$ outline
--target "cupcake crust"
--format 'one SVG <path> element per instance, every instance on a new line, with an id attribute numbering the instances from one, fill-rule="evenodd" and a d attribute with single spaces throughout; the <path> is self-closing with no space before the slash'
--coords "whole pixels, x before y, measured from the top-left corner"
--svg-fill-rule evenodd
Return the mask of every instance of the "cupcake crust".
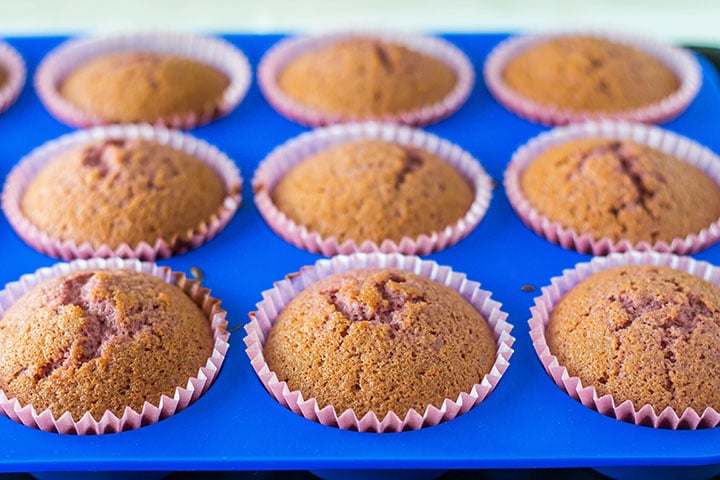
<path id="1" fill-rule="evenodd" d="M 371 410 L 381 419 L 391 410 L 402 419 L 411 407 L 422 414 L 428 405 L 438 406 L 447 398 L 456 399 L 461 392 L 467 392 L 490 371 L 496 359 L 496 343 L 483 316 L 454 291 L 427 278 L 397 269 L 362 269 L 336 274 L 319 281 L 302 292 L 283 309 L 275 321 L 264 348 L 264 355 L 271 370 L 293 390 L 299 390 L 305 398 L 315 397 L 320 407 L 332 404 L 338 413 L 351 408 L 359 418 Z"/>
<path id="2" fill-rule="evenodd" d="M 222 179 L 210 166 L 186 153 L 155 142 L 140 140 L 122 140 L 116 139 L 83 145 L 64 152 L 48 163 L 29 183 L 21 199 L 20 208 L 29 221 L 42 231 L 62 241 L 71 240 L 77 243 L 89 242 L 96 248 L 103 244 L 114 248 L 122 244 L 133 246 L 143 242 L 153 245 L 158 239 L 187 241 L 194 230 L 221 210 L 226 192 Z"/>
<path id="3" fill-rule="evenodd" d="M 680 83 L 673 71 L 655 58 L 634 47 L 605 39 L 587 36 L 569 36 L 550 39 L 529 48 L 510 61 L 502 73 L 503 80 L 509 87 L 525 97 L 541 105 L 553 107 L 574 112 L 622 112 L 636 109 L 659 102 L 678 90 Z"/>
<path id="4" fill-rule="evenodd" d="M 439 60 L 401 45 L 379 39 L 358 37 L 343 40 L 305 52 L 289 62 L 278 74 L 278 85 L 286 95 L 304 106 L 331 116 L 341 116 L 351 118 L 377 118 L 412 110 L 437 103 L 449 94 L 458 82 L 453 69 Z"/>
<path id="5" fill-rule="evenodd" d="M 367 239 L 379 244 L 386 239 L 398 242 L 404 237 L 415 238 L 422 234 L 429 235 L 456 223 L 464 217 L 472 204 L 475 195 L 471 186 L 450 164 L 423 149 L 375 140 L 359 140 L 330 147 L 306 158 L 284 175 L 271 191 L 271 197 L 277 208 L 298 224 L 325 237 L 334 236 L 341 242 L 351 239 L 359 244 Z"/>
<path id="6" fill-rule="evenodd" d="M 658 241 L 670 242 L 674 239 L 696 234 L 720 218 L 720 187 L 701 170 L 673 156 L 647 146 L 624 140 L 589 138 L 570 141 L 548 149 L 531 162 L 521 174 L 520 187 L 529 204 L 542 215 L 566 228 L 572 228 L 579 234 L 590 234 L 596 239 L 608 237 L 615 241 L 626 239 L 634 244 L 643 241 L 653 244 Z"/>
<path id="7" fill-rule="evenodd" d="M 144 401 L 157 404 L 161 395 L 173 396 L 176 387 L 182 386 L 203 367 L 213 351 L 213 338 L 209 321 L 197 305 L 179 288 L 151 275 L 127 270 L 94 270 L 71 273 L 51 279 L 33 288 L 7 309 L 0 324 L 0 386 L 9 397 L 15 396 L 23 404 L 32 404 L 39 413 L 48 407 L 56 418 L 68 410 L 77 421 L 88 411 L 98 420 L 107 409 L 120 417 L 127 406 L 141 412 Z"/>
<path id="8" fill-rule="evenodd" d="M 97 116 L 107 123 L 131 123 L 146 122 L 153 123 L 173 117 L 194 114 L 201 117 L 211 116 L 220 105 L 223 94 L 229 85 L 229 80 L 220 70 L 192 59 L 171 55 L 146 52 L 121 52 L 103 55 L 89 61 L 68 74 L 59 87 L 60 95 L 83 111 Z"/>
<path id="9" fill-rule="evenodd" d="M 545 333 L 550 352 L 557 357 L 559 364 L 565 366 L 571 376 L 578 376 L 585 386 L 594 386 L 599 395 L 612 394 L 616 405 L 631 399 L 636 409 L 646 404 L 652 405 L 658 414 L 669 405 L 679 415 L 689 406 L 700 414 L 708 407 L 720 410 L 720 358 L 718 340 L 720 336 L 720 288 L 696 276 L 667 267 L 653 266 L 624 266 L 601 271 L 590 276 L 563 296 L 553 309 Z"/>

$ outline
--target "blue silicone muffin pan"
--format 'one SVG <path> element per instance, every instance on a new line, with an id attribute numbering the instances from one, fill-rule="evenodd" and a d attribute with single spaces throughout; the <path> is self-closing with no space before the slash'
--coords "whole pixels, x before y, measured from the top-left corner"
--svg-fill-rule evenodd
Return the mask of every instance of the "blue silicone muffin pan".
<path id="1" fill-rule="evenodd" d="M 189 132 L 219 147 L 237 163 L 244 178 L 243 204 L 224 232 L 210 242 L 190 252 L 158 263 L 188 273 L 195 266 L 204 272 L 204 283 L 224 304 L 232 332 L 227 360 L 213 387 L 193 405 L 173 417 L 135 431 L 85 437 L 38 432 L 0 416 L 0 472 L 227 470 L 310 470 L 326 472 L 373 469 L 441 470 L 478 468 L 711 466 L 720 464 L 720 428 L 694 431 L 668 431 L 623 423 L 590 410 L 563 393 L 545 373 L 534 352 L 528 334 L 529 309 L 542 286 L 549 284 L 550 278 L 591 257 L 554 245 L 525 227 L 512 210 L 501 186 L 503 171 L 515 149 L 547 128 L 516 117 L 494 101 L 482 81 L 482 64 L 489 51 L 507 35 L 447 35 L 447 39 L 463 50 L 473 62 L 479 80 L 466 104 L 449 118 L 425 129 L 471 151 L 497 183 L 488 212 L 477 228 L 464 241 L 427 257 L 468 275 L 502 303 L 517 338 L 509 369 L 494 392 L 479 406 L 452 421 L 417 431 L 382 434 L 343 431 L 308 421 L 281 406 L 267 394 L 252 370 L 244 350 L 242 327 L 264 290 L 283 277 L 321 258 L 284 242 L 267 227 L 254 206 L 249 182 L 257 165 L 272 148 L 308 129 L 273 112 L 254 83 L 244 101 L 230 115 Z M 0 173 L 3 180 L 14 164 L 35 147 L 71 130 L 44 111 L 29 80 L 16 104 L 0 116 Z M 681 116 L 662 126 L 720 151 L 720 81 L 709 63 L 700 58 L 704 79 L 700 94 Z M 4 217 L 0 219 L 1 285 L 15 280 L 24 274 L 59 261 L 33 251 L 16 236 Z M 26 61 L 30 80 L 41 58 L 66 38 L 9 38 Z M 226 38 L 244 51 L 255 69 L 261 56 L 280 36 L 231 35 Z M 720 265 L 720 244 L 694 255 L 698 258 Z M 528 292 L 526 285 L 539 288 Z"/>

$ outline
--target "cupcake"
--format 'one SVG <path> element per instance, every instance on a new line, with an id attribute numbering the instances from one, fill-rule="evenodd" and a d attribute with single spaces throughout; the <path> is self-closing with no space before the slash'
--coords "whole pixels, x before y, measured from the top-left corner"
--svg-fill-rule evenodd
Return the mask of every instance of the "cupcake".
<path id="1" fill-rule="evenodd" d="M 79 132 L 52 142 L 30 154 L 11 174 L 7 181 L 3 198 L 4 209 L 13 227 L 32 246 L 45 253 L 64 258 L 95 256 L 125 256 L 149 259 L 169 256 L 197 246 L 217 233 L 229 221 L 240 202 L 240 178 L 237 170 L 230 160 L 211 146 L 180 133 L 143 126 L 128 126 Z"/>
<path id="2" fill-rule="evenodd" d="M 631 252 L 594 259 L 590 264 L 581 264 L 553 281 L 552 288 L 543 288 L 543 296 L 537 299 L 530 325 L 535 347 L 545 367 L 559 386 L 586 405 L 608 415 L 637 424 L 665 428 L 692 428 L 713 427 L 720 422 L 720 377 L 717 373 L 720 362 L 717 354 L 720 335 L 720 272 L 709 264 L 667 254 Z"/>
<path id="3" fill-rule="evenodd" d="M 167 269 L 134 261 L 93 259 L 42 269 L 7 287 L 3 294 L 0 328 L 0 407 L 11 418 L 28 426 L 63 433 L 105 433 L 137 428 L 171 415 L 195 400 L 210 386 L 222 363 L 227 346 L 224 313 L 206 289 L 199 288 L 197 283 Z"/>
<path id="4" fill-rule="evenodd" d="M 5 42 L 0 41 L 0 112 L 4 111 L 12 105 L 19 95 L 25 82 L 26 70 L 24 62 L 22 58 L 14 48 Z"/>
<path id="5" fill-rule="evenodd" d="M 268 101 L 282 114 L 301 123 L 314 126 L 350 121 L 379 120 L 421 125 L 431 123 L 447 116 L 460 107 L 470 93 L 474 80 L 472 66 L 463 53 L 449 43 L 437 38 L 387 34 L 361 34 L 357 33 L 293 38 L 284 40 L 270 50 L 261 61 L 258 71 L 259 84 Z"/>
<path id="6" fill-rule="evenodd" d="M 286 292 L 281 297 L 265 294 L 266 299 L 251 316 L 246 343 L 254 366 L 266 386 L 280 402 L 310 419 L 342 428 L 381 432 L 414 429 L 451 419 L 480 402 L 495 384 L 506 367 L 512 339 L 498 303 L 489 300 L 489 293 L 480 291 L 477 284 L 466 283 L 461 276 L 431 262 L 423 262 L 416 257 L 356 254 L 350 257 L 338 257 L 322 262 L 277 286 L 277 291 Z M 485 384 L 482 395 L 476 390 Z"/>
<path id="7" fill-rule="evenodd" d="M 654 249 L 684 253 L 696 251 L 717 240 L 720 217 L 720 172 L 717 157 L 708 150 L 688 140 L 668 132 L 639 125 L 620 123 L 578 125 L 564 128 L 538 137 L 516 152 L 506 172 L 506 189 L 511 203 L 524 222 L 540 234 L 566 247 L 597 254 L 630 249 Z"/>
<path id="8" fill-rule="evenodd" d="M 425 253 L 446 247 L 464 237 L 477 224 L 487 208 L 491 192 L 491 182 L 476 160 L 458 148 L 436 137 L 404 127 L 368 123 L 321 129 L 293 140 L 273 151 L 258 168 L 253 181 L 256 202 L 261 213 L 276 232 L 291 243 L 311 251 L 328 255 L 358 251 L 401 251 L 408 254 Z"/>
<path id="9" fill-rule="evenodd" d="M 700 70 L 696 60 L 687 52 L 640 39 L 615 35 L 579 34 L 563 34 L 511 38 L 497 47 L 489 56 L 485 66 L 485 77 L 490 91 L 497 100 L 513 112 L 534 121 L 554 125 L 590 119 L 609 118 L 654 123 L 664 122 L 680 114 L 697 94 L 701 80 Z"/>
<path id="10" fill-rule="evenodd" d="M 250 67 L 244 55 L 233 46 L 221 40 L 178 34 L 135 34 L 69 41 L 50 53 L 39 66 L 36 76 L 36 88 L 41 99 L 48 109 L 61 120 L 75 126 L 83 126 L 116 123 L 150 123 L 182 128 L 189 128 L 206 123 L 232 110 L 246 93 L 250 79 Z"/>

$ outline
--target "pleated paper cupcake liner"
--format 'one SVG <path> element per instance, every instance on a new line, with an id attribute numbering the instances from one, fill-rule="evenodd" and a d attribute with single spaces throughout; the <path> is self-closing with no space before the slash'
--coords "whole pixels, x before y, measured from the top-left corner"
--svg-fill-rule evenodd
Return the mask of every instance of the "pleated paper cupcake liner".
<path id="1" fill-rule="evenodd" d="M 26 76 L 26 69 L 24 61 L 18 52 L 10 45 L 5 42 L 0 41 L 0 68 L 4 69 L 7 75 L 6 81 L 0 88 L 0 112 L 7 110 L 16 100 L 21 92 L 25 82 Z"/>
<path id="2" fill-rule="evenodd" d="M 632 121 L 646 123 L 660 123 L 665 122 L 681 114 L 698 94 L 702 80 L 700 65 L 691 53 L 683 49 L 663 44 L 652 40 L 625 34 L 593 32 L 569 32 L 560 34 L 543 34 L 512 37 L 500 43 L 491 51 L 484 65 L 484 78 L 489 90 L 495 99 L 509 110 L 526 119 L 549 126 L 593 120 L 608 119 Z M 520 53 L 536 45 L 555 38 L 579 35 L 601 38 L 636 48 L 656 58 L 671 70 L 679 80 L 680 86 L 677 90 L 660 101 L 635 109 L 617 112 L 584 112 L 543 105 L 521 95 L 504 82 L 503 73 L 507 65 Z"/>
<path id="3" fill-rule="evenodd" d="M 650 404 L 634 405 L 632 401 L 617 402 L 610 394 L 600 396 L 593 385 L 584 385 L 579 378 L 570 376 L 565 366 L 559 364 L 557 357 L 551 353 L 547 345 L 545 331 L 551 312 L 559 300 L 569 291 L 583 280 L 600 271 L 624 265 L 648 265 L 665 266 L 684 271 L 702 278 L 716 285 L 720 285 L 720 269 L 708 263 L 681 256 L 657 252 L 642 252 L 632 251 L 612 254 L 606 257 L 596 257 L 591 262 L 577 264 L 574 269 L 565 270 L 562 276 L 552 278 L 550 285 L 542 288 L 542 296 L 535 298 L 535 306 L 531 308 L 530 333 L 534 348 L 546 372 L 560 388 L 582 404 L 603 414 L 630 423 L 657 428 L 676 429 L 689 429 L 712 428 L 720 424 L 720 413 L 711 407 L 706 408 L 702 413 L 689 408 L 682 412 L 676 412 L 670 406 L 658 413 Z"/>
<path id="4" fill-rule="evenodd" d="M 57 417 L 48 409 L 38 412 L 32 404 L 23 405 L 17 398 L 9 397 L 0 389 L 0 411 L 11 419 L 26 426 L 49 432 L 84 435 L 112 433 L 135 429 L 158 422 L 182 410 L 202 396 L 211 386 L 222 366 L 228 347 L 229 333 L 226 329 L 226 312 L 220 308 L 220 301 L 212 297 L 209 290 L 201 286 L 198 281 L 189 279 L 183 274 L 151 263 L 114 258 L 116 259 L 103 259 L 77 260 L 70 263 L 62 263 L 40 269 L 32 274 L 23 275 L 18 281 L 10 283 L 0 293 L 0 314 L 4 312 L 26 292 L 45 280 L 73 272 L 91 269 L 127 269 L 150 274 L 179 287 L 199 306 L 210 322 L 214 340 L 213 352 L 195 376 L 189 378 L 186 385 L 178 385 L 172 397 L 163 395 L 160 399 L 152 399 L 145 402 L 141 411 L 126 407 L 121 417 L 107 410 L 100 419 L 95 418 L 88 412 L 79 419 L 74 419 L 69 411 Z"/>
<path id="5" fill-rule="evenodd" d="M 205 124 L 232 111 L 241 101 L 247 92 L 251 81 L 251 70 L 248 60 L 241 51 L 228 42 L 218 38 L 212 38 L 182 33 L 153 33 L 148 32 L 116 35 L 103 37 L 69 40 L 59 46 L 48 54 L 39 65 L 35 77 L 35 88 L 40 99 L 51 114 L 64 123 L 77 127 L 87 127 L 112 123 L 91 112 L 84 111 L 68 101 L 60 94 L 59 87 L 64 78 L 79 66 L 96 57 L 112 53 L 127 51 L 151 52 L 174 55 L 192 59 L 216 68 L 226 75 L 230 82 L 214 110 L 200 114 L 190 113 L 159 118 L 149 123 L 173 128 L 188 129 Z"/>
<path id="6" fill-rule="evenodd" d="M 339 123 L 366 121 L 379 121 L 421 126 L 436 122 L 447 117 L 456 111 L 464 104 L 473 88 L 475 76 L 472 64 L 464 53 L 455 46 L 441 38 L 389 32 L 352 32 L 288 38 L 280 41 L 265 54 L 258 67 L 258 83 L 265 97 L 272 107 L 282 115 L 299 123 L 310 126 L 321 126 Z M 454 71 L 457 79 L 455 87 L 441 101 L 418 108 L 381 116 L 365 116 L 361 117 L 323 113 L 308 107 L 286 95 L 277 82 L 278 76 L 288 63 L 306 52 L 352 38 L 368 38 L 376 38 L 386 42 L 398 44 L 440 60 Z"/>
<path id="7" fill-rule="evenodd" d="M 397 252 L 410 255 L 425 255 L 431 252 L 443 249 L 461 240 L 475 228 L 486 212 L 492 195 L 492 181 L 477 160 L 459 147 L 434 135 L 405 126 L 368 122 L 366 123 L 339 125 L 318 129 L 301 135 L 276 148 L 261 163 L 256 171 L 252 182 L 256 205 L 268 225 L 282 238 L 292 244 L 309 251 L 327 256 L 357 252 Z M 287 217 L 272 201 L 271 193 L 280 179 L 294 166 L 309 156 L 331 146 L 359 139 L 371 139 L 412 146 L 425 150 L 440 157 L 456 169 L 474 189 L 475 198 L 464 217 L 440 231 L 425 233 L 416 238 L 404 237 L 398 242 L 387 239 L 378 244 L 368 240 L 359 243 L 354 240 L 347 240 L 341 243 L 335 236 L 323 237 L 320 233 L 311 231 Z"/>
<path id="8" fill-rule="evenodd" d="M 660 128 L 641 124 L 609 120 L 598 122 L 589 122 L 559 127 L 535 137 L 515 152 L 506 170 L 504 181 L 506 193 L 511 204 L 517 214 L 525 224 L 538 234 L 565 248 L 596 255 L 633 250 L 655 250 L 663 252 L 671 252 L 683 255 L 697 252 L 717 242 L 720 237 L 720 218 L 698 232 L 691 232 L 685 237 L 674 238 L 669 242 L 661 240 L 651 243 L 643 241 L 634 244 L 628 240 L 614 240 L 607 237 L 595 238 L 590 234 L 579 232 L 571 228 L 567 228 L 541 214 L 528 203 L 521 189 L 520 178 L 525 168 L 538 156 L 549 149 L 570 141 L 585 138 L 608 138 L 620 140 L 630 140 L 656 149 L 674 156 L 703 171 L 720 186 L 720 158 L 707 148 L 690 139 Z"/>
<path id="9" fill-rule="evenodd" d="M 478 283 L 468 280 L 464 274 L 454 272 L 451 268 L 412 256 L 376 253 L 367 254 L 359 253 L 348 256 L 340 256 L 319 260 L 314 266 L 305 268 L 296 274 L 288 275 L 285 280 L 275 283 L 275 288 L 263 292 L 263 300 L 257 304 L 257 311 L 250 313 L 251 322 L 244 327 L 247 334 L 245 338 L 246 350 L 255 371 L 268 392 L 280 403 L 294 412 L 308 419 L 325 425 L 364 432 L 395 432 L 418 429 L 450 420 L 466 412 L 484 400 L 495 388 L 509 365 L 514 339 L 510 333 L 512 327 L 506 320 L 507 314 L 500 309 L 501 305 L 491 298 L 491 292 L 481 289 Z M 456 398 L 447 398 L 439 405 L 428 405 L 423 413 L 412 409 L 402 418 L 392 411 L 380 419 L 372 410 L 360 418 L 352 409 L 338 411 L 331 405 L 319 405 L 314 397 L 305 399 L 301 391 L 291 391 L 285 381 L 281 382 L 267 364 L 263 352 L 265 341 L 279 312 L 299 293 L 313 283 L 332 274 L 359 268 L 397 268 L 427 277 L 456 291 L 479 311 L 489 324 L 497 345 L 496 359 L 491 371 L 468 391 L 460 393 Z"/>
<path id="10" fill-rule="evenodd" d="M 210 144 L 178 131 L 147 125 L 115 125 L 78 131 L 55 139 L 37 148 L 19 162 L 8 175 L 2 195 L 2 207 L 10 224 L 19 236 L 29 245 L 40 252 L 66 260 L 77 258 L 104 257 L 119 257 L 152 260 L 164 258 L 195 248 L 211 239 L 225 227 L 241 204 L 242 179 L 236 166 L 227 156 Z M 161 238 L 150 244 L 144 241 L 136 245 L 122 244 L 116 247 L 105 245 L 94 245 L 88 241 L 70 239 L 66 240 L 54 237 L 36 227 L 22 212 L 21 201 L 27 186 L 42 168 L 58 155 L 77 146 L 108 139 L 140 139 L 158 142 L 191 155 L 212 167 L 222 179 L 226 190 L 226 196 L 216 212 L 202 223 L 185 232 L 180 232 L 172 238 Z"/>

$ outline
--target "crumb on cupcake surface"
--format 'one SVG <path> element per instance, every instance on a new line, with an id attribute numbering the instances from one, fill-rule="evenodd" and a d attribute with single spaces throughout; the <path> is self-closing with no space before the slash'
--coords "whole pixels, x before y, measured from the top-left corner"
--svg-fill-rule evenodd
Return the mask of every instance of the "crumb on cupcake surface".
<path id="1" fill-rule="evenodd" d="M 636 409 L 650 403 L 658 414 L 669 405 L 680 415 L 689 406 L 701 415 L 707 406 L 720 411 L 720 314 L 720 288 L 694 275 L 667 267 L 632 265 L 605 270 L 592 275 L 565 294 L 552 310 L 546 330 L 547 343 L 551 353 L 557 357 L 560 365 L 567 367 L 569 374 L 580 378 L 584 386 L 595 386 L 599 396 L 612 394 L 616 405 L 630 399 Z"/>
<path id="2" fill-rule="evenodd" d="M 505 83 L 519 94 L 542 105 L 565 109 L 575 112 L 620 112 L 640 108 L 660 101 L 679 89 L 679 81 L 676 75 L 660 61 L 635 47 L 600 38 L 585 36 L 566 36 L 547 40 L 532 46 L 519 54 L 509 62 L 502 74 Z"/>
<path id="3" fill-rule="evenodd" d="M 161 395 L 173 396 L 176 387 L 185 385 L 190 377 L 195 376 L 211 355 L 214 343 L 209 321 L 200 308 L 179 288 L 151 275 L 127 270 L 95 270 L 74 272 L 45 281 L 25 294 L 7 309 L 0 322 L 0 386 L 10 398 L 17 397 L 22 405 L 32 404 L 39 413 L 48 407 L 56 418 L 68 410 L 76 421 L 87 411 L 99 420 L 107 409 L 121 417 L 126 405 L 140 412 L 145 401 L 157 405 Z"/>
<path id="4" fill-rule="evenodd" d="M 399 44 L 371 38 L 354 38 L 340 41 L 305 52 L 289 62 L 280 72 L 277 81 L 281 90 L 292 99 L 309 108 L 331 115 L 340 115 L 355 118 L 374 118 L 411 110 L 434 104 L 440 101 L 452 91 L 457 81 L 455 73 L 452 68 L 437 59 Z"/>
<path id="5" fill-rule="evenodd" d="M 720 187 L 704 172 L 680 159 L 650 147 L 625 140 L 589 138 L 570 141 L 550 148 L 539 155 L 522 172 L 520 180 L 521 189 L 529 204 L 542 215 L 566 228 L 572 228 L 579 234 L 591 234 L 595 238 L 609 237 L 614 241 L 626 239 L 633 243 L 664 241 L 669 243 L 676 237 L 684 238 L 690 234 L 696 234 L 720 218 Z"/>
<path id="6" fill-rule="evenodd" d="M 187 242 L 191 231 L 220 211 L 226 191 L 222 178 L 208 165 L 188 154 L 159 143 L 142 140 L 106 140 L 76 147 L 60 154 L 41 169 L 29 183 L 21 199 L 20 209 L 32 224 L 52 237 L 62 240 L 72 240 L 78 244 L 88 241 L 95 247 L 106 244 L 113 248 L 125 243 L 133 247 L 143 241 L 153 246 L 158 239 L 168 240 L 176 237 Z"/>
<path id="7" fill-rule="evenodd" d="M 440 158 L 422 149 L 374 140 L 359 140 L 333 146 L 309 156 L 287 172 L 273 188 L 270 195 L 277 208 L 297 224 L 306 226 L 309 231 L 318 231 L 323 237 L 334 236 L 341 242 L 352 239 L 359 245 L 366 239 L 380 244 L 385 238 L 398 242 L 404 237 L 415 238 L 421 234 L 432 234 L 456 223 L 465 216 L 475 198 L 473 188 L 452 166 Z"/>
<path id="8" fill-rule="evenodd" d="M 68 101 L 85 112 L 96 115 L 108 123 L 120 123 L 155 122 L 177 116 L 210 114 L 218 108 L 229 81 L 225 74 L 216 68 L 192 59 L 173 55 L 145 52 L 118 52 L 100 56 L 81 65 L 66 76 L 59 86 L 59 93 Z"/>
<path id="9" fill-rule="evenodd" d="M 279 381 L 287 381 L 291 390 L 300 390 L 305 398 L 316 397 L 320 408 L 333 404 L 338 414 L 351 407 L 360 418 L 371 409 L 381 418 L 391 410 L 402 418 L 411 407 L 422 414 L 430 403 L 439 407 L 445 398 L 456 399 L 461 392 L 467 392 L 489 372 L 495 362 L 496 345 L 491 331 L 482 315 L 456 292 L 425 277 L 394 269 L 365 269 L 339 273 L 318 281 L 302 292 L 279 313 L 264 347 L 264 354 L 270 369 L 277 373 Z"/>

